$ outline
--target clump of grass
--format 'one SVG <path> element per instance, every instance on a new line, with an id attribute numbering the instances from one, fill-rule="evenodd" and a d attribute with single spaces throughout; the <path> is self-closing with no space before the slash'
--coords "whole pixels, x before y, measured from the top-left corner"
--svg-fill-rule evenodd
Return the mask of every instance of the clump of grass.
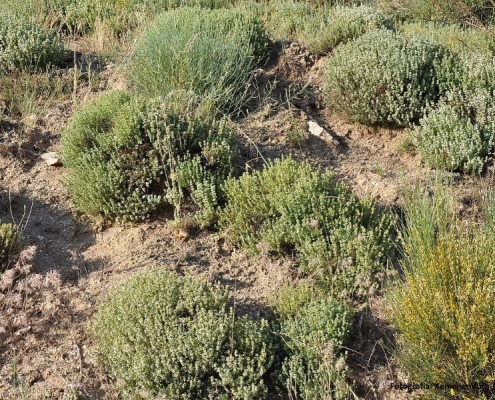
<path id="1" fill-rule="evenodd" d="M 230 398 L 228 393 L 237 399 L 248 400 L 265 397 L 267 389 L 263 379 L 273 360 L 271 337 L 267 321 L 234 316 L 232 312 L 226 310 L 229 295 L 225 289 L 189 276 L 178 276 L 163 270 L 153 270 L 148 272 L 137 274 L 112 291 L 99 308 L 90 329 L 101 361 L 113 376 L 121 381 L 124 394 L 134 395 L 146 393 L 145 397 L 152 397 L 159 394 L 168 398 Z"/>
<path id="2" fill-rule="evenodd" d="M 468 385 L 485 383 L 490 387 L 494 380 L 495 312 L 495 271 L 493 265 L 495 239 L 490 220 L 479 224 L 461 223 L 456 214 L 457 208 L 451 192 L 438 186 L 432 196 L 427 190 L 411 192 L 406 198 L 405 211 L 405 224 L 402 230 L 404 279 L 389 291 L 388 298 L 393 322 L 398 331 L 396 352 L 399 361 L 415 382 L 434 382 L 442 385 L 463 384 Z M 483 390 L 467 387 L 455 389 L 456 394 L 468 397 L 483 395 Z M 440 397 L 450 398 L 451 392 L 436 391 Z M 494 208 L 492 204 L 485 204 L 486 209 Z"/>
<path id="3" fill-rule="evenodd" d="M 5 269 L 6 269 L 11 258 L 18 253 L 21 249 L 21 237 L 18 231 L 16 226 L 14 224 L 0 223 L 0 273 L 3 273 Z"/>
<path id="4" fill-rule="evenodd" d="M 219 222 L 227 237 L 253 254 L 269 254 L 276 256 L 287 253 L 296 255 L 302 270 L 317 277 L 333 295 L 359 298 L 372 291 L 375 285 L 374 276 L 382 268 L 392 244 L 390 236 L 391 220 L 388 212 L 380 212 L 371 201 L 358 199 L 346 185 L 335 181 L 330 173 L 321 171 L 304 162 L 299 163 L 289 158 L 269 163 L 264 170 L 242 175 L 239 179 L 230 179 L 225 184 L 226 205 L 219 213 Z"/>
<path id="5" fill-rule="evenodd" d="M 246 92 L 252 71 L 266 62 L 268 55 L 268 41 L 260 21 L 253 13 L 243 10 L 207 10 L 185 7 L 165 13 L 159 16 L 153 26 L 149 28 L 138 46 L 129 67 L 129 80 L 135 92 L 151 97 L 160 96 L 165 97 L 171 92 L 182 91 L 195 93 L 203 107 L 210 108 L 212 113 L 237 111 L 246 99 Z"/>

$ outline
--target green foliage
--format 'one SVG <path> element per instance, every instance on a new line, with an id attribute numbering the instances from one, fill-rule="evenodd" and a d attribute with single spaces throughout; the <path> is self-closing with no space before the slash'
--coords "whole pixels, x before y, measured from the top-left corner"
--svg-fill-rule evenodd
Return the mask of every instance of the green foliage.
<path id="1" fill-rule="evenodd" d="M 172 113 L 159 101 L 144 102 L 124 92 L 109 92 L 76 114 L 70 121 L 62 141 L 64 163 L 68 171 L 66 183 L 74 203 L 79 210 L 87 214 L 121 222 L 143 220 L 161 204 L 168 203 L 175 206 L 178 213 L 188 194 L 200 209 L 197 218 L 201 225 L 212 224 L 213 212 L 221 195 L 219 186 L 232 170 L 237 152 L 233 134 L 225 120 L 206 122 L 192 116 Z"/>
<path id="2" fill-rule="evenodd" d="M 55 64 L 63 60 L 65 54 L 64 49 L 58 38 L 53 34 L 37 25 L 36 21 L 32 20 L 23 20 L 15 17 L 9 14 L 0 15 L 0 71 L 6 73 L 19 70 L 33 70 L 42 69 L 51 64 Z"/>
<path id="3" fill-rule="evenodd" d="M 441 384 L 486 384 L 491 386 L 494 380 L 495 360 L 493 356 L 495 349 L 495 307 L 493 258 L 495 254 L 495 239 L 492 226 L 483 221 L 476 225 L 461 224 L 457 216 L 457 206 L 451 192 L 437 187 L 433 197 L 426 191 L 416 191 L 408 196 L 405 208 L 405 225 L 402 232 L 404 253 L 404 280 L 389 290 L 388 301 L 393 322 L 398 331 L 397 340 L 397 358 L 414 382 L 433 382 Z M 468 398 L 482 394 L 476 390 L 467 388 L 456 390 L 458 396 L 464 395 Z M 437 393 L 443 398 L 451 398 L 450 393 Z"/>
<path id="4" fill-rule="evenodd" d="M 387 15 L 377 10 L 376 7 L 369 5 L 362 5 L 357 7 L 336 7 L 329 10 L 328 14 L 328 18 L 324 26 L 320 25 L 306 25 L 300 36 L 300 40 L 307 45 L 309 49 L 315 53 L 326 53 L 338 45 L 346 43 L 359 37 L 371 30 L 381 28 L 392 28 L 392 23 Z"/>
<path id="5" fill-rule="evenodd" d="M 444 168 L 451 171 L 461 169 L 477 174 L 481 172 L 486 161 L 487 155 L 494 144 L 494 137 L 488 136 L 479 126 L 472 123 L 469 118 L 461 116 L 451 106 L 441 105 L 420 121 L 420 126 L 415 129 L 414 135 L 415 143 L 421 155 L 422 159 L 427 165 L 438 168 Z"/>
<path id="6" fill-rule="evenodd" d="M 165 96 L 174 91 L 190 91 L 199 97 L 199 102 L 206 104 L 214 111 L 233 111 L 245 101 L 247 85 L 253 70 L 266 62 L 268 55 L 268 41 L 260 21 L 253 13 L 244 10 L 208 10 L 186 7 L 164 13 L 158 17 L 154 25 L 148 29 L 135 52 L 129 68 L 129 79 L 135 91 L 146 96 Z"/>
<path id="7" fill-rule="evenodd" d="M 381 0 L 380 5 L 385 11 L 392 12 L 403 18 L 430 21 L 439 21 L 445 23 L 459 23 L 474 27 L 480 30 L 487 32 L 495 37 L 495 32 L 491 23 L 495 15 L 495 10 L 493 2 L 485 0 L 455 0 L 457 1 L 445 0 Z"/>
<path id="8" fill-rule="evenodd" d="M 339 47 L 332 57 L 328 59 L 326 66 L 324 95 L 327 105 L 351 120 L 366 124 L 394 124 L 398 126 L 404 126 L 419 119 L 423 115 L 425 108 L 438 100 L 445 86 L 445 64 L 449 58 L 445 48 L 429 40 L 416 36 L 410 36 L 382 29 L 370 31 L 354 41 Z"/>
<path id="9" fill-rule="evenodd" d="M 16 227 L 12 224 L 3 223 L 2 224 L 0 220 L 0 273 L 3 273 L 5 269 L 10 258 L 21 250 L 21 238 Z"/>
<path id="10" fill-rule="evenodd" d="M 161 394 L 167 398 L 182 399 L 205 399 L 208 393 L 231 393 L 236 398 L 245 400 L 263 397 L 267 393 L 263 378 L 272 361 L 270 332 L 266 320 L 255 321 L 246 317 L 235 319 L 233 315 L 225 310 L 228 300 L 228 293 L 221 288 L 192 277 L 180 277 L 164 270 L 155 270 L 135 275 L 119 287 L 114 289 L 100 307 L 90 327 L 100 358 L 114 377 L 122 381 L 124 392 L 128 394 L 147 392 L 149 397 Z"/>
<path id="11" fill-rule="evenodd" d="M 378 211 L 372 202 L 358 199 L 346 185 L 336 182 L 329 172 L 324 173 L 306 163 L 300 163 L 290 159 L 272 161 L 262 172 L 246 173 L 238 179 L 230 179 L 225 183 L 226 205 L 220 212 L 220 224 L 223 228 L 226 236 L 254 254 L 267 253 L 279 255 L 287 251 L 296 250 L 301 268 L 308 274 L 315 274 L 335 296 L 364 296 L 374 287 L 373 276 L 381 269 L 391 247 L 390 230 L 391 221 L 388 213 Z"/>
<path id="12" fill-rule="evenodd" d="M 425 37 L 438 43 L 457 53 L 480 53 L 489 56 L 494 54 L 495 50 L 495 38 L 482 31 L 469 27 L 458 24 L 444 24 L 440 22 L 433 22 L 416 21 L 412 22 L 407 22 L 401 25 L 399 29 L 407 35 L 417 35 Z"/>
<path id="13" fill-rule="evenodd" d="M 495 147 L 495 64 L 491 57 L 480 55 L 464 54 L 459 60 L 456 68 L 452 70 L 449 86 L 449 90 L 437 108 L 433 110 L 420 121 L 420 125 L 414 130 L 413 137 L 424 161 L 430 166 L 452 170 L 463 169 L 472 173 L 480 173 L 483 169 L 488 153 Z"/>
<path id="14" fill-rule="evenodd" d="M 323 293 L 316 285 L 303 281 L 294 286 L 292 285 L 285 285 L 279 290 L 273 294 L 270 300 L 278 316 L 282 319 L 291 316 L 291 317 L 295 316 L 298 312 L 300 310 L 313 300 L 323 297 Z"/>
<path id="15" fill-rule="evenodd" d="M 346 381 L 347 369 L 345 362 L 346 357 L 341 351 L 352 321 L 352 314 L 347 306 L 339 303 L 333 299 L 328 299 L 311 302 L 294 316 L 282 321 L 281 334 L 287 348 L 288 357 L 284 360 L 279 377 L 287 387 L 291 396 L 310 400 L 327 399 L 346 399 L 347 389 Z"/>
<path id="16" fill-rule="evenodd" d="M 349 6 L 338 5 L 331 8 L 324 7 L 320 9 L 316 8 L 305 2 L 290 0 L 278 0 L 270 2 L 262 12 L 258 11 L 264 21 L 268 33 L 271 38 L 278 41 L 290 39 L 299 41 L 313 53 L 319 54 L 328 52 L 339 44 L 347 42 L 360 36 L 369 30 L 382 27 L 387 27 L 391 25 L 388 17 L 371 5 Z"/>

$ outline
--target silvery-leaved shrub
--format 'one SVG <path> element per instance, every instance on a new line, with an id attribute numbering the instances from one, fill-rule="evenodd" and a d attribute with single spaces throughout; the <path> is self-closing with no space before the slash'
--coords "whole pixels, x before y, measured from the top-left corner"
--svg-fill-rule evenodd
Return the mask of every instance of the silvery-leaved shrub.
<path id="1" fill-rule="evenodd" d="M 260 20 L 251 11 L 227 9 L 213 10 L 185 7 L 160 14 L 141 40 L 130 63 L 129 72 L 129 80 L 135 92 L 148 96 L 166 96 L 171 92 L 179 90 L 191 91 L 198 96 L 198 101 L 204 105 L 208 104 L 213 113 L 217 111 L 227 112 L 239 107 L 246 99 L 246 87 L 253 70 L 263 65 L 268 60 L 268 40 Z"/>
<path id="2" fill-rule="evenodd" d="M 67 187 L 77 208 L 85 214 L 103 217 L 106 221 L 126 222 L 146 219 L 161 204 L 173 204 L 178 212 L 188 197 L 199 207 L 198 220 L 202 225 L 208 225 L 215 216 L 214 211 L 221 196 L 220 185 L 232 172 L 237 152 L 233 133 L 226 120 L 216 121 L 204 121 L 191 115 L 173 113 L 159 100 L 146 101 L 132 96 L 125 92 L 116 91 L 105 94 L 81 110 L 70 120 L 66 131 L 62 138 L 63 160 L 68 172 L 66 180 Z"/>
<path id="3" fill-rule="evenodd" d="M 6 73 L 19 70 L 25 70 L 29 71 L 42 69 L 52 64 L 60 63 L 64 58 L 65 54 L 64 49 L 58 37 L 51 32 L 43 28 L 33 19 L 22 19 L 9 14 L 0 15 L 0 72 Z"/>
<path id="4" fill-rule="evenodd" d="M 328 399 L 347 399 L 348 389 L 346 382 L 348 370 L 345 360 L 347 355 L 341 350 L 347 337 L 352 321 L 352 313 L 349 307 L 331 298 L 311 302 L 297 312 L 294 316 L 290 316 L 281 321 L 281 335 L 285 343 L 287 356 L 283 361 L 281 370 L 278 374 L 282 384 L 286 386 L 292 398 L 299 398 L 311 400 Z"/>
<path id="5" fill-rule="evenodd" d="M 489 56 L 494 54 L 495 50 L 495 38 L 480 30 L 460 24 L 446 24 L 439 22 L 417 21 L 408 21 L 399 26 L 399 30 L 407 35 L 418 35 L 423 36 L 435 41 L 453 51 L 459 53 L 480 53 Z"/>
<path id="6" fill-rule="evenodd" d="M 7 266 L 8 262 L 10 258 L 18 253 L 21 249 L 21 238 L 15 225 L 6 223 L 0 223 L 0 273 L 2 273 Z"/>
<path id="7" fill-rule="evenodd" d="M 392 23 L 390 19 L 386 14 L 381 12 L 375 7 L 367 4 L 356 6 L 337 6 L 329 10 L 325 24 L 309 24 L 302 27 L 302 31 L 300 35 L 300 40 L 308 46 L 310 50 L 316 53 L 326 53 L 338 45 L 346 43 L 359 37 L 370 30 L 382 28 L 392 28 Z"/>
<path id="8" fill-rule="evenodd" d="M 462 54 L 457 63 L 457 67 L 451 71 L 450 88 L 437 107 L 429 112 L 415 129 L 412 135 L 423 159 L 429 166 L 451 170 L 461 169 L 476 174 L 481 172 L 486 161 L 488 153 L 492 151 L 495 146 L 495 64 L 492 58 L 478 54 Z"/>
<path id="9" fill-rule="evenodd" d="M 444 104 L 432 111 L 420 121 L 420 125 L 414 129 L 414 140 L 424 162 L 431 167 L 453 170 L 461 169 L 473 173 L 480 173 L 486 161 L 487 154 L 493 146 L 493 137 L 488 137 L 480 125 L 472 123 L 469 118 L 461 115 L 452 107 Z"/>
<path id="10" fill-rule="evenodd" d="M 367 124 L 392 124 L 398 126 L 405 126 L 420 119 L 427 107 L 437 102 L 445 86 L 441 80 L 443 76 L 439 70 L 448 52 L 445 48 L 434 42 L 418 36 L 407 36 L 401 33 L 382 29 L 377 29 L 366 33 L 357 39 L 339 47 L 326 63 L 324 83 L 324 97 L 327 105 L 352 121 Z"/>
<path id="11" fill-rule="evenodd" d="M 381 211 L 370 201 L 359 199 L 345 184 L 336 181 L 331 173 L 322 171 L 304 162 L 300 163 L 290 158 L 271 162 L 263 170 L 243 175 L 238 179 L 228 179 L 224 186 L 226 201 L 225 207 L 219 212 L 219 223 L 227 238 L 245 248 L 254 255 L 265 254 L 276 256 L 289 253 L 296 255 L 299 264 L 303 271 L 318 278 L 333 295 L 341 297 L 361 297 L 372 291 L 375 284 L 374 276 L 382 268 L 391 248 L 391 219 L 387 210 Z"/>
<path id="12" fill-rule="evenodd" d="M 137 394 L 150 398 L 159 395 L 174 399 L 226 398 L 228 392 L 236 399 L 246 400 L 264 398 L 266 391 L 264 376 L 271 365 L 273 359 L 270 330 L 266 321 L 234 316 L 231 311 L 227 311 L 228 294 L 225 289 L 190 276 L 179 276 L 164 270 L 153 270 L 143 273 L 138 273 L 110 292 L 107 298 L 100 306 L 90 328 L 99 358 L 113 377 L 119 380 L 123 393 L 129 396 Z"/>

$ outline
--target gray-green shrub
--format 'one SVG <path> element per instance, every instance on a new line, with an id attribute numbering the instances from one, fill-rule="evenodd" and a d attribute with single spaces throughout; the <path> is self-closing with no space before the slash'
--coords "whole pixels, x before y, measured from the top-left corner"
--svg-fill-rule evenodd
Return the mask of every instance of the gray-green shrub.
<path id="1" fill-rule="evenodd" d="M 207 398 L 209 393 L 230 393 L 237 399 L 247 400 L 262 397 L 267 393 L 263 378 L 273 360 L 270 331 L 266 320 L 253 320 L 246 317 L 234 318 L 232 312 L 227 312 L 228 294 L 225 289 L 189 276 L 180 277 L 164 270 L 154 270 L 149 272 L 137 274 L 112 291 L 100 306 L 90 328 L 100 359 L 112 375 L 123 383 L 123 392 L 129 395 L 146 392 L 150 397 L 160 394 L 172 399 L 194 399 Z"/>
<path id="2" fill-rule="evenodd" d="M 13 16 L 9 14 L 0 15 L 0 72 L 6 73 L 18 70 L 26 70 L 30 71 L 44 68 L 52 64 L 56 64 L 63 60 L 65 53 L 64 49 L 58 38 L 54 34 L 39 26 L 35 20 L 24 20 Z"/>
<path id="3" fill-rule="evenodd" d="M 429 112 L 415 129 L 412 135 L 424 161 L 430 166 L 452 170 L 463 169 L 472 173 L 481 173 L 488 154 L 495 146 L 495 64 L 491 57 L 472 54 L 463 54 L 458 61 L 457 68 L 453 70 L 449 85 L 449 90 L 445 95 L 438 107 Z"/>
<path id="4" fill-rule="evenodd" d="M 263 20 L 269 36 L 275 41 L 290 40 L 300 41 L 310 52 L 318 54 L 328 52 L 338 45 L 357 38 L 369 30 L 384 27 L 391 27 L 390 19 L 376 8 L 371 5 L 347 6 L 338 5 L 331 8 L 316 8 L 305 2 L 290 0 L 279 0 L 270 2 L 262 11 L 258 6 L 257 12 Z"/>
<path id="5" fill-rule="evenodd" d="M 173 113 L 160 101 L 146 101 L 135 98 L 124 92 L 107 93 L 77 113 L 69 122 L 66 132 L 62 138 L 63 160 L 68 171 L 66 183 L 75 206 L 84 213 L 119 222 L 143 220 L 161 204 L 170 203 L 179 211 L 188 194 L 200 209 L 197 217 L 200 224 L 207 225 L 212 222 L 213 212 L 221 195 L 219 186 L 232 171 L 237 152 L 233 133 L 226 120 L 218 121 L 203 121 L 193 116 Z"/>
<path id="6" fill-rule="evenodd" d="M 281 335 L 286 346 L 287 356 L 283 362 L 279 377 L 293 398 L 299 398 L 311 400 L 328 399 L 347 399 L 348 391 L 346 380 L 348 369 L 345 362 L 346 354 L 342 352 L 342 347 L 348 334 L 352 319 L 352 313 L 347 305 L 342 304 L 331 298 L 310 302 L 295 315 L 284 319 L 281 323 Z"/>
<path id="7" fill-rule="evenodd" d="M 153 26 L 149 28 L 137 48 L 130 64 L 128 78 L 135 91 L 146 96 L 165 96 L 174 91 L 191 91 L 199 97 L 199 102 L 206 104 L 214 111 L 232 111 L 239 107 L 245 99 L 247 84 L 253 70 L 266 62 L 268 55 L 268 41 L 260 21 L 255 14 L 245 10 L 208 10 L 187 7 L 167 12 L 159 16 Z"/>
<path id="8" fill-rule="evenodd" d="M 371 201 L 359 199 L 345 184 L 336 182 L 330 172 L 323 172 L 305 162 L 299 163 L 289 158 L 269 163 L 264 170 L 242 175 L 239 179 L 229 179 L 225 184 L 226 205 L 219 213 L 219 222 L 226 236 L 255 255 L 261 253 L 277 255 L 296 250 L 301 270 L 320 279 L 334 296 L 365 296 L 374 286 L 374 275 L 381 269 L 391 247 L 390 231 L 391 227 L 390 215 L 386 212 L 380 212 Z"/>
<path id="9" fill-rule="evenodd" d="M 481 53 L 488 56 L 494 54 L 495 50 L 495 38 L 482 31 L 469 27 L 458 24 L 444 24 L 440 22 L 432 22 L 418 21 L 410 22 L 408 21 L 399 26 L 400 31 L 408 35 L 419 35 L 435 41 L 443 45 L 452 51 L 459 53 Z"/>
<path id="10" fill-rule="evenodd" d="M 346 43 L 359 37 L 370 30 L 382 28 L 392 28 L 393 26 L 389 17 L 385 14 L 381 12 L 374 6 L 368 4 L 355 7 L 347 7 L 337 6 L 329 10 L 327 19 L 324 24 L 312 25 L 305 25 L 298 39 L 303 43 L 307 45 L 310 50 L 315 53 L 326 53 L 337 46 Z"/>
<path id="11" fill-rule="evenodd" d="M 0 273 L 3 273 L 5 269 L 10 258 L 21 250 L 21 238 L 16 227 L 12 224 L 3 223 L 2 224 L 0 220 Z"/>
<path id="12" fill-rule="evenodd" d="M 342 114 L 350 120 L 366 124 L 393 124 L 399 126 L 403 126 L 422 118 L 425 108 L 437 102 L 445 86 L 444 79 L 445 60 L 449 56 L 447 50 L 439 44 L 418 36 L 409 36 L 387 30 L 377 29 L 366 33 L 354 41 L 339 47 L 326 63 L 324 95 L 328 106 Z"/>
<path id="13" fill-rule="evenodd" d="M 439 168 L 444 168 L 451 171 L 461 169 L 477 174 L 481 172 L 485 164 L 488 152 L 492 149 L 495 142 L 495 137 L 486 133 L 479 125 L 472 123 L 468 117 L 459 115 L 453 107 L 443 104 L 431 112 L 420 121 L 420 125 L 414 130 L 414 141 L 421 155 L 423 161 L 429 166 Z"/>

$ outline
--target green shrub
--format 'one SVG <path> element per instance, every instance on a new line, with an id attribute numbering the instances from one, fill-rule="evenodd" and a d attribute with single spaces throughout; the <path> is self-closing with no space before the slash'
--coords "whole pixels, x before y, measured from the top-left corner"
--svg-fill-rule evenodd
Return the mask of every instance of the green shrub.
<path id="1" fill-rule="evenodd" d="M 0 220 L 0 273 L 3 273 L 5 269 L 10 258 L 21 250 L 21 238 L 16 227 L 12 224 L 3 223 L 2 224 Z"/>
<path id="2" fill-rule="evenodd" d="M 462 224 L 456 215 L 458 209 L 450 191 L 441 190 L 432 196 L 426 191 L 414 193 L 409 196 L 405 208 L 405 226 L 402 232 L 405 255 L 403 263 L 405 279 L 389 290 L 388 299 L 393 323 L 397 329 L 397 359 L 414 382 L 432 382 L 442 385 L 462 384 L 469 385 L 485 383 L 491 387 L 495 379 L 495 361 L 493 355 L 495 351 L 495 272 L 493 264 L 495 253 L 495 240 L 492 227 L 481 222 L 477 226 Z M 467 387 L 454 389 L 458 397 L 468 398 L 481 395 L 480 391 Z M 438 391 L 438 395 L 445 398 L 453 398 L 448 391 Z"/>
<path id="3" fill-rule="evenodd" d="M 299 163 L 291 159 L 271 161 L 262 172 L 242 175 L 239 179 L 230 179 L 225 183 L 226 205 L 220 212 L 219 222 L 227 237 L 254 254 L 267 253 L 278 255 L 287 251 L 296 251 L 301 268 L 307 273 L 317 275 L 333 294 L 338 296 L 365 295 L 374 287 L 373 276 L 381 269 L 391 247 L 390 230 L 390 216 L 385 212 L 380 213 L 372 202 L 358 199 L 344 183 L 337 183 L 329 172 L 324 173 L 306 163 Z"/>
<path id="4" fill-rule="evenodd" d="M 232 313 L 226 311 L 228 296 L 226 290 L 192 277 L 179 277 L 169 272 L 155 270 L 136 275 L 111 292 L 108 297 L 101 305 L 91 325 L 91 330 L 98 353 L 113 377 L 122 381 L 125 394 L 147 393 L 149 398 L 162 393 L 166 398 L 181 399 L 193 399 L 206 398 L 208 393 L 230 393 L 238 399 L 260 398 L 267 393 L 263 378 L 272 361 L 269 327 L 265 320 L 257 321 L 243 317 L 234 319 Z"/>
<path id="5" fill-rule="evenodd" d="M 51 64 L 55 64 L 63 60 L 65 53 L 64 49 L 58 38 L 50 32 L 38 26 L 35 21 L 22 20 L 7 14 L 0 16 L 0 72 L 9 72 L 19 70 L 32 70 L 41 69 Z"/>
<path id="6" fill-rule="evenodd" d="M 324 8 L 318 9 L 304 2 L 289 0 L 279 0 L 270 2 L 263 11 L 258 8 L 257 12 L 264 21 L 268 34 L 273 40 L 280 41 L 289 39 L 299 41 L 313 53 L 326 53 L 338 45 L 357 38 L 369 30 L 381 27 L 391 27 L 390 19 L 371 5 L 349 6 L 337 6 L 328 9 Z"/>
<path id="7" fill-rule="evenodd" d="M 148 29 L 135 52 L 129 68 L 129 79 L 135 91 L 146 96 L 165 96 L 174 91 L 191 91 L 199 97 L 199 101 L 210 106 L 214 111 L 219 110 L 223 112 L 236 110 L 245 100 L 248 81 L 254 69 L 264 64 L 268 56 L 268 41 L 258 18 L 251 12 L 239 10 L 205 10 L 197 8 L 181 8 L 160 15 L 153 26 Z"/>
<path id="8" fill-rule="evenodd" d="M 480 55 L 466 54 L 459 59 L 458 70 L 454 71 L 448 91 L 440 104 L 423 118 L 413 132 L 413 137 L 424 161 L 430 166 L 452 170 L 463 169 L 472 173 L 480 173 L 484 166 L 488 154 L 495 146 L 495 64 L 491 58 Z"/>
<path id="9" fill-rule="evenodd" d="M 339 47 L 326 64 L 324 96 L 328 106 L 354 121 L 366 124 L 394 124 L 398 126 L 404 126 L 419 119 L 423 115 L 425 108 L 438 100 L 446 83 L 440 80 L 447 74 L 443 71 L 447 50 L 435 43 L 419 36 L 410 36 L 381 29 L 370 31 L 354 41 Z"/>
<path id="10" fill-rule="evenodd" d="M 414 130 L 414 140 L 424 162 L 429 166 L 439 168 L 444 168 L 451 171 L 461 169 L 477 174 L 481 172 L 486 161 L 487 155 L 493 146 L 495 138 L 486 137 L 485 132 L 467 118 L 460 115 L 451 106 L 442 105 L 430 113 L 420 121 L 420 126 Z"/>
<path id="11" fill-rule="evenodd" d="M 281 334 L 287 348 L 288 357 L 284 360 L 279 377 L 286 386 L 292 398 L 301 398 L 310 400 L 329 399 L 345 399 L 348 393 L 346 381 L 347 369 L 345 361 L 346 356 L 342 351 L 342 347 L 349 331 L 352 320 L 352 314 L 347 306 L 339 303 L 330 298 L 328 299 L 311 302 L 294 316 L 284 320 L 281 325 Z"/>
<path id="12" fill-rule="evenodd" d="M 326 53 L 338 45 L 346 43 L 359 37 L 368 31 L 380 28 L 392 28 L 392 23 L 388 16 L 370 5 L 362 5 L 357 7 L 336 7 L 329 10 L 328 18 L 324 25 L 320 24 L 306 25 L 299 36 L 300 41 L 308 47 L 313 53 Z"/>
<path id="13" fill-rule="evenodd" d="M 275 309 L 276 314 L 283 319 L 290 316 L 296 316 L 297 312 L 311 302 L 324 296 L 323 293 L 316 285 L 303 281 L 294 286 L 289 284 L 285 285 L 272 295 L 270 300 Z"/>
<path id="14" fill-rule="evenodd" d="M 433 22 L 416 21 L 403 23 L 399 29 L 406 35 L 417 35 L 425 37 L 438 43 L 457 53 L 480 53 L 488 56 L 494 54 L 495 50 L 495 39 L 485 32 L 458 24 L 445 24 L 438 22 Z"/>
<path id="15" fill-rule="evenodd" d="M 63 159 L 68 171 L 66 183 L 75 205 L 83 213 L 121 222 L 143 220 L 160 205 L 166 203 L 173 204 L 178 212 L 188 193 L 200 209 L 197 215 L 198 220 L 203 226 L 211 223 L 217 203 L 221 198 L 219 186 L 232 170 L 237 152 L 234 142 L 234 137 L 225 120 L 205 122 L 191 116 L 172 113 L 159 101 L 144 102 L 124 92 L 109 92 L 79 112 L 70 120 L 65 134 L 62 138 Z"/>

